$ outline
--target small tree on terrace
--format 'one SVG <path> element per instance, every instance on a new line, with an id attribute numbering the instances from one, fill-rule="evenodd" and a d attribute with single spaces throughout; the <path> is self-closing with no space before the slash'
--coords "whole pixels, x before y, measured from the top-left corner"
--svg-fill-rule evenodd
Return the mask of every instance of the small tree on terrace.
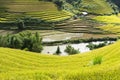
<path id="1" fill-rule="evenodd" d="M 61 54 L 60 47 L 58 46 L 56 51 L 55 54 L 60 55 Z"/>

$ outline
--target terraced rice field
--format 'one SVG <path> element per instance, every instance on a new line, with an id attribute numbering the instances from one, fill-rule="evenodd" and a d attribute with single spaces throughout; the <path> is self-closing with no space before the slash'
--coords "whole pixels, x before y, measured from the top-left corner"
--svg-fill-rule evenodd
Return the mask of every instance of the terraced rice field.
<path id="1" fill-rule="evenodd" d="M 28 52 L 19 50 L 4 48 L 0 48 L 0 79 L 3 80 L 45 80 L 43 79 L 48 80 L 119 80 L 120 78 L 120 48 L 120 41 L 116 42 L 116 43 L 109 46 L 105 47 L 85 53 L 86 54 L 81 54 L 70 56 L 60 56 L 44 55 L 36 53 Z M 97 56 L 102 56 L 102 64 L 98 65 L 93 65 L 91 64 L 92 60 Z"/>
<path id="2" fill-rule="evenodd" d="M 2 6 L 7 8 L 8 11 L 13 12 L 28 12 L 39 11 L 43 11 L 46 10 L 44 11 L 49 10 L 57 10 L 57 9 L 56 5 L 51 2 L 46 2 L 38 0 L 5 0 L 7 1 L 1 0 L 0 4 L 1 2 L 3 5 Z"/>
<path id="3" fill-rule="evenodd" d="M 74 15 L 73 14 L 65 11 L 42 11 L 40 12 L 32 12 L 26 13 L 27 16 L 38 19 L 43 20 L 49 22 L 53 22 L 65 20 L 70 18 Z"/>
<path id="4" fill-rule="evenodd" d="M 100 24 L 89 22 L 86 20 L 79 20 L 72 22 L 68 23 L 70 22 L 56 25 L 55 29 L 61 31 L 73 33 L 102 33 L 104 32 L 99 29 L 94 26 L 96 26 L 100 25 Z"/>
<path id="5" fill-rule="evenodd" d="M 107 25 L 99 27 L 101 29 L 108 32 L 117 34 L 118 36 L 120 33 L 120 25 L 110 24 Z"/>
<path id="6" fill-rule="evenodd" d="M 1 1 L 0 4 L 4 4 L 0 6 L 1 8 L 5 7 L 7 11 L 7 13 L 0 13 L 1 16 L 2 14 L 2 17 L 0 17 L 0 21 L 1 23 L 14 22 L 18 19 L 24 18 L 25 17 L 29 17 L 29 18 L 42 20 L 48 22 L 53 22 L 65 20 L 70 18 L 74 15 L 66 11 L 60 11 L 58 10 L 56 5 L 54 3 L 50 2 L 41 1 L 35 0 L 26 0 L 28 1 L 24 0 L 26 1 L 22 0 L 23 1 L 19 0 L 8 0 L 6 1 Z"/>
<path id="7" fill-rule="evenodd" d="M 114 33 L 119 35 L 120 31 L 120 14 L 116 15 L 106 16 L 98 16 L 94 18 L 92 18 L 102 23 L 105 23 L 105 25 L 97 27 L 105 31 L 110 33 Z"/>

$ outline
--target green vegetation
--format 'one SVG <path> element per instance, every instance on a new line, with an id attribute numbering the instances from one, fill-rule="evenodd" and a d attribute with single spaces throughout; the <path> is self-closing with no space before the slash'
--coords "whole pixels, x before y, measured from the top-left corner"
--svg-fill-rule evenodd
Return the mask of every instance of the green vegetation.
<path id="1" fill-rule="evenodd" d="M 101 64 L 102 62 L 102 56 L 98 56 L 94 58 L 93 61 L 93 65 Z"/>
<path id="2" fill-rule="evenodd" d="M 89 43 L 93 41 L 93 42 L 100 41 L 116 41 L 120 38 L 118 37 L 113 37 L 115 38 L 108 37 L 105 37 L 101 38 L 95 38 L 83 39 L 69 40 L 56 41 L 52 42 L 43 42 L 44 45 L 54 45 L 65 44 L 72 43 L 70 44 L 75 43 L 77 43 L 75 44 L 80 43 Z"/>
<path id="3" fill-rule="evenodd" d="M 60 47 L 58 45 L 56 52 L 55 53 L 56 55 L 60 55 L 61 54 Z"/>
<path id="4" fill-rule="evenodd" d="M 103 47 L 112 43 L 109 43 L 105 41 L 105 42 L 98 44 L 94 44 L 91 42 L 86 46 L 91 50 Z"/>
<path id="5" fill-rule="evenodd" d="M 120 78 L 120 64 L 119 66 L 120 60 L 120 55 L 119 57 L 120 49 L 120 41 L 119 41 L 114 44 L 89 52 L 88 52 L 84 54 L 80 54 L 68 56 L 57 56 L 37 54 L 32 52 L 28 52 L 14 49 L 2 48 L 0 48 L 0 79 L 3 80 L 25 80 L 37 80 L 39 79 L 44 80 L 42 79 L 51 80 L 49 79 L 54 80 L 88 80 L 86 79 L 93 80 L 119 80 Z M 92 60 L 97 56 L 102 56 L 102 63 L 99 65 L 95 65 L 87 66 L 91 60 Z M 100 61 L 101 63 L 101 58 Z M 98 61 L 97 64 L 99 61 L 98 59 Z"/>
<path id="6" fill-rule="evenodd" d="M 75 48 L 70 45 L 69 45 L 67 46 L 66 47 L 65 52 L 69 54 L 70 55 L 76 54 L 80 53 L 79 50 L 73 49 Z"/>
<path id="7" fill-rule="evenodd" d="M 15 35 L 11 35 L 3 36 L 1 34 L 0 39 L 0 47 L 6 47 L 18 49 L 26 50 L 36 52 L 41 52 L 42 50 L 42 38 L 38 35 L 40 34 L 36 33 L 34 35 L 29 32 L 22 32 L 24 33 L 20 33 Z"/>

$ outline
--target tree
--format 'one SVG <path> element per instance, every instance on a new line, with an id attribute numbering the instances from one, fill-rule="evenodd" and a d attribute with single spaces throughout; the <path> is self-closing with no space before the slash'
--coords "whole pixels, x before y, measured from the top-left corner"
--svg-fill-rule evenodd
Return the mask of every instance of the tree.
<path id="1" fill-rule="evenodd" d="M 0 37 L 0 47 L 4 47 L 15 48 L 19 49 L 32 51 L 35 52 L 41 52 L 43 50 L 42 43 L 42 39 L 38 33 L 33 34 L 27 31 L 28 32 L 22 32 L 18 34 L 13 35 L 1 36 Z"/>
<path id="2" fill-rule="evenodd" d="M 61 54 L 60 47 L 58 46 L 56 51 L 55 54 L 60 55 Z"/>
<path id="3" fill-rule="evenodd" d="M 35 34 L 35 36 L 33 36 L 32 41 L 33 39 L 32 51 L 37 52 L 41 52 L 43 50 L 42 43 L 42 39 L 38 33 L 37 31 Z"/>
<path id="4" fill-rule="evenodd" d="M 24 21 L 25 20 L 19 19 L 18 18 L 17 23 L 18 30 L 24 30 L 25 26 Z"/>

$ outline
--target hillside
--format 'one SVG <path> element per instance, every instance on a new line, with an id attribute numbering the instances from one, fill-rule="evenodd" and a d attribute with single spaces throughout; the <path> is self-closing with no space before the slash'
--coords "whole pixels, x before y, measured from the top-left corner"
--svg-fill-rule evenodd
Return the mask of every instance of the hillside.
<path id="1" fill-rule="evenodd" d="M 38 54 L 35 53 L 18 50 L 5 48 L 0 48 L 0 79 L 3 80 L 88 80 L 86 79 L 93 80 L 119 80 L 120 78 L 120 63 L 120 48 L 120 41 L 116 42 L 116 43 L 109 46 L 98 49 L 84 54 L 80 54 L 71 56 L 64 56 L 64 57 L 48 55 Z M 103 56 L 103 59 L 102 64 L 98 65 L 91 65 L 91 61 L 97 56 Z"/>
<path id="2" fill-rule="evenodd" d="M 79 13 L 83 12 L 87 12 L 91 14 L 97 14 L 102 15 L 107 14 L 111 14 L 115 13 L 116 10 L 117 12 L 117 6 L 113 3 L 115 2 L 111 2 L 110 0 L 105 1 L 107 0 L 90 0 L 92 1 L 86 0 L 73 0 L 75 1 L 71 0 L 50 0 L 57 4 L 58 7 L 62 9 L 64 9 L 71 12 L 79 14 Z"/>
<path id="3" fill-rule="evenodd" d="M 3 4 L 1 5 L 0 6 L 0 23 L 15 23 L 19 20 L 17 19 L 22 19 L 23 21 L 24 17 L 26 19 L 27 17 L 28 21 L 30 18 L 30 21 L 28 22 L 32 21 L 31 19 L 36 19 L 40 21 L 54 22 L 59 21 L 65 20 L 71 18 L 72 14 L 65 11 L 61 11 L 57 9 L 57 7 L 54 3 L 50 2 L 41 1 L 35 0 L 8 0 L 4 1 L 1 1 L 0 4 Z"/>
<path id="4" fill-rule="evenodd" d="M 114 13 L 114 11 L 111 6 L 110 3 L 105 0 L 90 0 L 92 1 L 87 0 L 83 0 L 81 4 L 80 10 L 83 11 L 85 11 L 89 13 L 96 14 L 110 14 Z"/>
<path id="5" fill-rule="evenodd" d="M 99 16 L 92 18 L 95 20 L 99 22 L 104 23 L 104 25 L 98 26 L 97 27 L 97 28 L 101 28 L 99 29 L 106 31 L 108 33 L 113 33 L 117 35 L 119 35 L 120 33 L 120 14 L 116 15 L 104 16 Z"/>
<path id="6" fill-rule="evenodd" d="M 77 14 L 81 14 L 81 12 L 87 12 L 93 14 L 111 14 L 115 13 L 113 7 L 114 9 L 113 3 L 107 2 L 105 1 L 107 0 L 94 0 L 90 1 L 88 0 L 84 0 L 80 1 L 82 0 L 71 1 L 65 0 L 67 1 L 61 1 L 59 0 L 55 2 L 54 1 L 52 2 L 42 0 L 5 0 L 7 1 L 2 0 L 0 3 L 1 4 L 0 7 L 0 18 L 1 16 L 0 21 L 1 23 L 12 22 L 10 21 L 15 22 L 16 22 L 17 19 L 26 18 L 26 17 L 32 19 L 30 18 L 35 19 L 37 19 L 45 21 L 50 22 L 62 21 L 70 18 L 74 15 L 73 14 L 66 12 L 67 11 Z M 62 9 L 60 10 L 59 11 L 59 6 Z M 62 10 L 66 10 L 66 11 L 60 11 Z"/>
<path id="7" fill-rule="evenodd" d="M 94 41 L 103 42 L 107 45 L 106 41 L 109 41 L 109 39 L 120 39 L 119 34 L 120 36 L 120 14 L 118 14 L 120 7 L 118 0 L 0 0 L 0 47 L 0 80 L 120 80 L 120 40 L 119 40 L 113 44 L 97 49 L 95 49 L 85 53 L 71 55 L 65 56 L 51 55 L 48 48 L 46 52 L 49 54 L 40 53 L 46 44 L 50 46 L 54 47 L 54 45 L 59 47 L 59 45 L 63 44 L 67 45 L 66 43 L 73 44 L 71 43 L 77 44 L 81 43 Z M 75 50 L 68 48 L 73 53 L 79 50 L 79 48 Z M 93 45 L 90 45 L 92 43 L 85 43 L 89 45 L 87 46 L 93 47 Z M 63 54 L 59 48 L 58 52 Z M 85 45 L 79 46 L 82 47 Z M 87 15 L 83 14 L 86 13 Z"/>

